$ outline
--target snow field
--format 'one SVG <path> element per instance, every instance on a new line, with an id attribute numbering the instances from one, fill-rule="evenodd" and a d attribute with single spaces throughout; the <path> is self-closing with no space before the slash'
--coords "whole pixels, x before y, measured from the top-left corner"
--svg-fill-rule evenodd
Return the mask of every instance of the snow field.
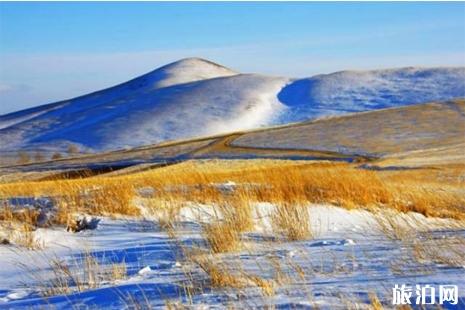
<path id="1" fill-rule="evenodd" d="M 464 230 L 453 221 L 429 218 L 413 213 L 405 214 L 385 212 L 375 213 L 362 210 L 348 210 L 327 205 L 310 205 L 302 208 L 308 212 L 312 234 L 308 239 L 290 241 L 273 223 L 278 206 L 268 203 L 260 203 L 253 206 L 253 226 L 249 231 L 241 233 L 240 247 L 230 252 L 214 253 L 205 238 L 204 226 L 224 221 L 228 217 L 213 205 L 190 204 L 179 209 L 169 227 L 163 219 L 167 212 L 147 209 L 150 198 L 140 198 L 138 204 L 145 211 L 144 220 L 103 218 L 97 229 L 73 234 L 58 228 L 38 229 L 37 236 L 46 246 L 40 251 L 25 251 L 12 246 L 0 246 L 2 270 L 0 280 L 0 309 L 27 309 L 50 305 L 60 309 L 76 306 L 117 309 L 139 305 L 161 308 L 167 305 L 185 304 L 198 308 L 219 308 L 230 306 L 243 308 L 271 306 L 308 308 L 317 306 L 327 309 L 342 308 L 348 305 L 368 307 L 373 293 L 389 309 L 392 287 L 400 282 L 410 284 L 450 284 L 461 285 L 465 274 L 463 257 L 457 255 L 463 250 Z M 52 268 L 51 263 L 55 259 L 71 269 L 75 279 L 83 279 L 81 292 L 73 281 L 68 282 L 68 293 L 43 297 L 44 289 L 56 282 L 56 278 L 63 275 Z M 462 286 L 460 293 L 462 299 L 465 295 Z M 113 270 L 112 276 L 102 276 Z M 230 183 L 223 186 L 230 188 Z"/>

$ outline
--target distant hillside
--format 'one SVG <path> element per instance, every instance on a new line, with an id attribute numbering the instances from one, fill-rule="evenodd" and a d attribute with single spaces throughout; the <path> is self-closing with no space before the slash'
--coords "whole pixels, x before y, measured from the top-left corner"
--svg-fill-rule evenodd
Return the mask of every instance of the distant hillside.
<path id="1" fill-rule="evenodd" d="M 447 147 L 454 147 L 465 144 L 465 100 L 454 100 L 445 102 L 421 104 L 396 108 L 387 109 L 327 118 L 297 124 L 280 128 L 271 128 L 267 130 L 250 132 L 240 136 L 232 142 L 232 147 L 255 147 L 269 149 L 293 149 L 327 151 L 345 154 L 355 154 L 379 157 L 408 152 L 428 150 Z"/>
<path id="2" fill-rule="evenodd" d="M 65 150 L 71 142 L 80 149 L 95 152 L 135 147 L 169 140 L 182 139 L 299 121 L 330 115 L 399 106 L 461 97 L 465 97 L 465 68 L 444 68 L 426 69 L 410 68 L 361 72 L 342 72 L 303 79 L 292 79 L 281 77 L 272 77 L 255 74 L 241 74 L 220 65 L 198 58 L 188 58 L 165 66 L 120 85 L 76 98 L 0 116 L 0 152 L 14 152 L 18 150 L 52 152 Z"/>
<path id="3" fill-rule="evenodd" d="M 280 126 L 170 142 L 157 145 L 149 145 L 132 149 L 81 156 L 35 164 L 21 165 L 0 169 L 0 175 L 20 171 L 57 173 L 51 170 L 68 170 L 77 171 L 89 169 L 100 172 L 129 169 L 134 171 L 191 159 L 205 159 L 218 158 L 222 159 L 267 158 L 353 161 L 377 165 L 410 166 L 445 164 L 465 165 L 465 99 L 444 102 L 430 103 L 358 113 Z"/>
<path id="4" fill-rule="evenodd" d="M 465 68 L 402 68 L 393 69 L 366 71 L 345 71 L 303 79 L 295 80 L 284 88 L 278 95 L 279 100 L 289 107 L 289 111 L 281 118 L 285 120 L 292 119 L 293 121 L 308 119 L 308 116 L 322 116 L 379 109 L 435 101 L 441 101 L 453 98 L 460 98 L 465 96 Z"/>

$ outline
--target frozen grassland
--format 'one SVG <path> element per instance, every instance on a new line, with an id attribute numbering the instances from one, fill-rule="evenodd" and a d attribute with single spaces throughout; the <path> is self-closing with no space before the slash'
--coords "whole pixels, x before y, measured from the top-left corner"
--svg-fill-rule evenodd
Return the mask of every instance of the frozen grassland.
<path id="1" fill-rule="evenodd" d="M 63 309 L 84 307 L 117 309 L 139 307 L 144 309 L 179 305 L 220 308 L 228 306 L 238 308 L 267 307 L 302 308 L 319 307 L 324 309 L 371 308 L 378 300 L 389 309 L 393 284 L 454 284 L 460 287 L 461 306 L 465 306 L 463 280 L 465 276 L 464 261 L 465 231 L 449 220 L 428 219 L 418 214 L 401 215 L 384 213 L 376 214 L 359 210 L 349 210 L 323 205 L 312 205 L 305 209 L 309 214 L 311 232 L 305 240 L 289 241 L 285 231 L 277 234 L 273 223 L 274 205 L 263 203 L 255 206 L 253 228 L 242 234 L 239 247 L 231 253 L 212 253 L 204 237 L 204 226 L 219 219 L 214 209 L 206 205 L 195 205 L 181 209 L 169 230 L 160 218 L 163 214 L 150 213 L 145 221 L 104 218 L 96 230 L 89 230 L 74 234 L 66 233 L 61 229 L 40 229 L 35 236 L 44 247 L 40 250 L 29 251 L 9 246 L 1 246 L 0 308 L 9 309 L 52 307 Z M 150 198 L 139 198 L 141 206 Z"/>
<path id="2" fill-rule="evenodd" d="M 41 190 L 52 194 L 51 188 L 62 188 L 53 199 L 6 199 L 7 203 L 15 210 L 41 204 L 45 221 L 64 209 L 56 208 L 62 197 L 75 193 L 68 186 L 76 186 L 80 205 L 74 209 L 68 204 L 68 213 L 91 213 L 101 219 L 96 229 L 83 230 L 77 233 L 66 232 L 63 225 L 39 226 L 31 231 L 18 229 L 16 239 L 9 230 L 1 232 L 13 243 L 0 246 L 0 309 L 59 308 L 143 309 L 186 306 L 196 308 L 241 308 L 274 307 L 278 308 L 369 309 L 392 308 L 392 287 L 396 284 L 419 285 L 459 285 L 459 306 L 443 305 L 447 308 L 458 309 L 465 306 L 463 279 L 465 275 L 465 230 L 463 216 L 463 168 L 401 171 L 369 171 L 343 164 L 284 161 L 245 161 L 186 163 L 128 176 L 29 183 L 1 185 L 0 192 L 27 196 L 34 192 L 41 197 Z M 125 197 L 124 189 L 129 183 L 134 185 L 135 195 L 128 196 L 131 206 L 124 204 L 115 207 Z"/>

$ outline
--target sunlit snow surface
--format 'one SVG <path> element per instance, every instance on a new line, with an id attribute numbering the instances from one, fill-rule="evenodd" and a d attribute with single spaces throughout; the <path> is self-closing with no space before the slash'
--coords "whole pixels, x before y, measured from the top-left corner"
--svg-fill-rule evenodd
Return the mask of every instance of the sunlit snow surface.
<path id="1" fill-rule="evenodd" d="M 463 283 L 465 272 L 464 266 L 454 267 L 430 263 L 418 264 L 412 258 L 412 249 L 401 242 L 389 240 L 380 233 L 372 216 L 366 211 L 348 210 L 327 206 L 313 206 L 309 208 L 312 226 L 316 237 L 307 241 L 288 242 L 269 232 L 269 215 L 273 208 L 271 204 L 264 203 L 257 206 L 262 218 L 256 230 L 245 235 L 245 249 L 237 253 L 219 255 L 221 261 L 235 271 L 259 276 L 266 279 L 277 279 L 277 265 L 281 274 L 289 278 L 278 285 L 274 295 L 270 297 L 264 296 L 259 288 L 252 286 L 240 289 L 210 289 L 206 275 L 199 268 L 185 261 L 179 247 L 180 243 L 188 248 L 195 246 L 205 248 L 205 244 L 201 237 L 199 221 L 207 221 L 213 209 L 209 206 L 195 205 L 182 209 L 176 229 L 179 240 L 175 242 L 153 221 L 117 220 L 104 219 L 97 230 L 73 234 L 64 232 L 63 229 L 42 230 L 38 233 L 48 246 L 41 252 L 21 251 L 11 246 L 0 246 L 0 309 L 30 309 L 48 307 L 67 309 L 71 307 L 119 309 L 131 306 L 131 298 L 144 307 L 148 304 L 155 308 L 163 308 L 168 300 L 173 303 L 192 303 L 197 308 L 222 308 L 229 306 L 240 308 L 262 307 L 272 305 L 281 308 L 309 308 L 317 306 L 324 309 L 344 309 L 351 305 L 366 307 L 369 302 L 369 293 L 376 293 L 379 299 L 389 308 L 392 296 L 392 288 L 395 284 L 420 285 L 429 284 L 435 286 L 446 284 L 460 285 L 460 303 L 463 308 L 465 293 Z M 36 272 L 43 274 L 43 278 L 54 279 L 47 267 L 47 258 L 54 257 L 72 262 L 82 257 L 82 251 L 88 251 L 103 264 L 126 262 L 128 269 L 129 279 L 105 283 L 99 288 L 62 296 L 40 297 L 37 291 L 38 284 L 43 285 L 47 282 L 38 283 L 31 279 L 31 273 Z M 194 291 L 191 299 L 187 298 L 183 287 L 191 276 L 197 283 L 196 288 L 204 286 L 202 290 Z M 434 238 L 465 237 L 465 231 L 443 231 L 433 233 Z M 441 220 L 428 219 L 416 214 L 417 219 L 426 223 L 432 228 L 441 224 Z"/>
<path id="2" fill-rule="evenodd" d="M 57 103 L 0 116 L 0 151 L 45 148 L 65 149 L 70 141 L 84 149 L 109 150 L 155 143 L 162 141 L 208 135 L 304 120 L 322 116 L 384 108 L 461 97 L 465 97 L 465 68 L 436 68 L 430 69 L 410 68 L 370 71 L 347 71 L 301 79 L 265 76 L 257 74 L 242 74 L 202 59 L 190 58 L 167 65 L 140 77 L 114 87 L 76 98 Z"/>

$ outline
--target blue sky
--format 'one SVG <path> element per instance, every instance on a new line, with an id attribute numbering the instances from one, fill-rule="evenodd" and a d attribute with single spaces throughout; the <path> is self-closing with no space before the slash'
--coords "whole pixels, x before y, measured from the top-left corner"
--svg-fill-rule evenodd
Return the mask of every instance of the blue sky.
<path id="1" fill-rule="evenodd" d="M 116 84 L 152 70 L 161 65 L 186 57 L 196 56 L 206 58 L 241 71 L 300 77 L 348 69 L 367 69 L 408 66 L 465 66 L 465 3 L 239 3 L 122 3 L 100 2 L 62 3 L 58 2 L 38 3 L 10 3 L 0 2 L 0 114 L 24 108 L 69 98 Z"/>

